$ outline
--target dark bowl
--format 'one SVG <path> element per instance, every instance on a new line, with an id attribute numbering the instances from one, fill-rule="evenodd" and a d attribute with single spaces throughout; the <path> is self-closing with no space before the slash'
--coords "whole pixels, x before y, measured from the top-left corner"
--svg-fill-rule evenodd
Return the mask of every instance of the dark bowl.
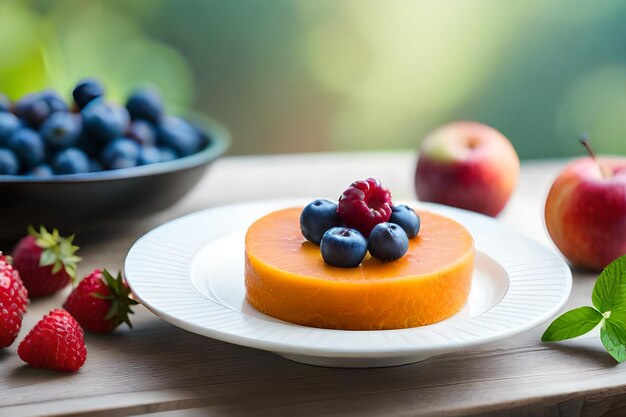
<path id="1" fill-rule="evenodd" d="M 44 179 L 15 176 L 0 176 L 0 242 L 13 242 L 25 234 L 28 225 L 54 227 L 66 234 L 89 230 L 110 220 L 143 217 L 164 209 L 176 203 L 198 182 L 212 162 L 221 156 L 229 146 L 230 137 L 226 129 L 216 122 L 194 117 L 194 122 L 206 131 L 212 140 L 206 148 L 192 155 L 171 161 L 130 168 L 84 174 L 59 175 Z"/>

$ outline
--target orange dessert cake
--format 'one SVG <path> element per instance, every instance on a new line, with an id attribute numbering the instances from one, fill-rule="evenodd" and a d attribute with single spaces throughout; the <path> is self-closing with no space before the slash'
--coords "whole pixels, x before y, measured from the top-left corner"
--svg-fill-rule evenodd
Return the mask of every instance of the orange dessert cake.
<path id="1" fill-rule="evenodd" d="M 327 263 L 320 252 L 320 247 L 304 238 L 301 226 L 303 208 L 289 208 L 273 212 L 259 219 L 249 227 L 245 240 L 245 280 L 247 301 L 260 312 L 285 321 L 301 325 L 321 328 L 351 330 L 399 329 L 432 324 L 448 318 L 461 310 L 467 301 L 473 273 L 474 245 L 472 237 L 464 227 L 452 219 L 426 211 L 417 211 L 416 216 L 421 223 L 418 235 L 408 239 L 404 254 L 396 260 L 384 262 L 367 253 L 356 267 L 337 267 Z M 389 193 L 389 207 L 381 209 L 381 201 L 367 201 L 367 191 L 362 195 L 354 191 L 367 207 L 382 212 L 382 221 L 389 221 L 392 206 Z M 370 236 L 367 228 L 361 238 Z"/>

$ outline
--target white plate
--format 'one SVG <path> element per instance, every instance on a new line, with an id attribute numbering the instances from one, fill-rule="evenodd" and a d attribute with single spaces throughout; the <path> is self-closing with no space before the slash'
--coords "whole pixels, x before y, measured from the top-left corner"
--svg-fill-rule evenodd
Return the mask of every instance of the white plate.
<path id="1" fill-rule="evenodd" d="M 415 203 L 417 207 L 445 215 L 462 223 L 474 237 L 477 251 L 471 293 L 464 309 L 451 318 L 429 326 L 397 330 L 367 331 L 347 331 L 312 328 L 284 322 L 258 312 L 245 302 L 244 271 L 244 235 L 249 225 L 263 215 L 279 208 L 305 205 L 309 201 L 295 200 L 279 200 L 217 207 L 183 217 L 158 227 L 137 241 L 129 252 L 125 264 L 126 277 L 136 297 L 158 316 L 184 329 L 206 336 L 236 344 L 271 351 L 292 360 L 316 365 L 346 367 L 370 367 L 399 365 L 419 361 L 435 355 L 501 340 L 539 325 L 557 313 L 567 300 L 571 289 L 571 272 L 567 265 L 554 253 L 536 242 L 508 230 L 491 218 L 467 211 L 433 204 Z"/>

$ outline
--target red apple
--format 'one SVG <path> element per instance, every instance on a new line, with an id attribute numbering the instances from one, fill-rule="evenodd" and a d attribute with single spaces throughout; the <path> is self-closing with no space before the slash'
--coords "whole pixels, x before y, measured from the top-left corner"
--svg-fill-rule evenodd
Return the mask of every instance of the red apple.
<path id="1" fill-rule="evenodd" d="M 495 217 L 504 207 L 516 185 L 519 174 L 519 159 L 510 141 L 495 128 L 476 122 L 454 122 L 438 129 L 427 135 L 420 148 L 415 177 L 415 191 L 420 200 L 444 204 L 474 211 Z"/>
<path id="2" fill-rule="evenodd" d="M 616 258 L 626 253 L 626 159 L 608 158 L 597 159 L 591 151 L 592 157 L 572 161 L 560 174 L 550 189 L 545 206 L 545 221 L 547 229 L 553 241 L 566 258 L 573 264 L 581 267 L 599 270 L 605 267 Z"/>

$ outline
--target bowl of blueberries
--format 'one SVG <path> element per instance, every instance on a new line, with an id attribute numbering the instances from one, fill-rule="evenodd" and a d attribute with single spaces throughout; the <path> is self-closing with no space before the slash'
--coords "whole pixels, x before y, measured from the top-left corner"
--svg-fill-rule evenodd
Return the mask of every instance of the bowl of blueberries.
<path id="1" fill-rule="evenodd" d="M 182 117 L 166 114 L 164 104 L 158 91 L 150 87 L 138 88 L 130 93 L 124 106 L 106 100 L 104 87 L 97 79 L 82 79 L 72 91 L 72 99 L 68 103 L 56 91 L 50 90 L 29 94 L 13 102 L 0 95 L 0 240 L 7 241 L 21 236 L 27 225 L 46 225 L 74 232 L 94 228 L 110 220 L 145 216 L 171 206 L 179 200 L 197 183 L 211 163 L 227 150 L 230 140 L 228 132 L 218 123 L 202 117 Z"/>

